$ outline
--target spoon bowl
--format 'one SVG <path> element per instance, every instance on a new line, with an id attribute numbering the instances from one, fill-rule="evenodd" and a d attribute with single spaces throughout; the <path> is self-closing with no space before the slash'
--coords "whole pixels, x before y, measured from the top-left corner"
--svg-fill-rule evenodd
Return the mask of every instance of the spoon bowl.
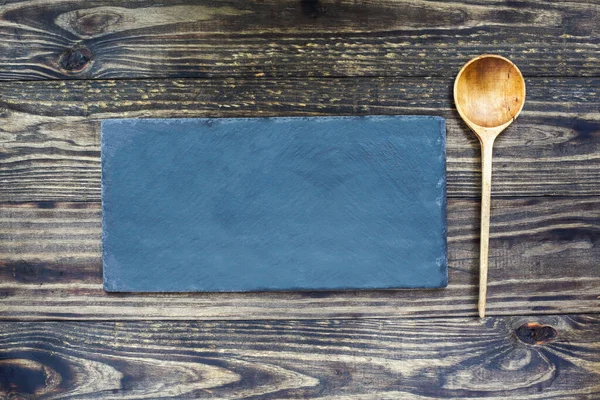
<path id="1" fill-rule="evenodd" d="M 503 57 L 495 55 L 482 55 L 471 60 L 465 64 L 458 74 L 454 86 L 454 99 L 457 110 L 461 117 L 479 139 L 481 146 L 482 170 L 481 229 L 480 242 L 480 275 L 478 311 L 482 319 L 485 315 L 487 287 L 491 188 L 492 162 L 492 151 L 495 138 L 515 120 L 523 108 L 525 100 L 525 82 L 521 73 L 514 63 Z"/>
<path id="2" fill-rule="evenodd" d="M 454 96 L 457 109 L 462 118 L 477 134 L 481 132 L 498 134 L 511 123 L 518 116 L 522 109 L 525 101 L 525 83 L 521 73 L 514 63 L 503 57 L 495 55 L 482 55 L 471 60 L 463 67 L 457 76 L 454 87 Z"/>

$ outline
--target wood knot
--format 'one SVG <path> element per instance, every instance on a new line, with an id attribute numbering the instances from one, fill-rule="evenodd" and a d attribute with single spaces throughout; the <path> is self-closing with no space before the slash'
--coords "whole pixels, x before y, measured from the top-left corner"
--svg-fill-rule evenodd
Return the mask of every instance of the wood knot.
<path id="1" fill-rule="evenodd" d="M 26 399 L 39 398 L 55 391 L 60 385 L 62 381 L 61 375 L 54 369 L 48 365 L 34 360 L 23 358 L 7 358 L 5 359 L 0 359 L 0 399 L 4 394 L 7 399 Z"/>
<path id="2" fill-rule="evenodd" d="M 516 329 L 516 334 L 519 340 L 527 344 L 534 345 L 542 345 L 547 343 L 557 338 L 558 332 L 553 327 L 534 322 L 530 323 L 525 323 Z"/>
<path id="3" fill-rule="evenodd" d="M 321 14 L 326 14 L 327 8 L 319 4 L 319 0 L 301 0 L 302 11 L 304 15 L 308 16 L 311 18 L 317 18 Z"/>
<path id="4" fill-rule="evenodd" d="M 66 50 L 62 55 L 60 62 L 61 67 L 65 70 L 71 72 L 79 72 L 85 69 L 90 63 L 93 57 L 92 51 L 85 47 L 77 47 Z"/>

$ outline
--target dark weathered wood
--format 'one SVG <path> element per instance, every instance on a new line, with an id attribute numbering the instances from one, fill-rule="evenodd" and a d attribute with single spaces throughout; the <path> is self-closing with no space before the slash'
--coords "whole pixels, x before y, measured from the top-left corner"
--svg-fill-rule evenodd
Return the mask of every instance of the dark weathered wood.
<path id="1" fill-rule="evenodd" d="M 448 190 L 449 197 L 480 196 L 479 143 L 458 116 L 451 100 L 452 79 L 425 79 L 354 78 L 350 79 L 256 80 L 177 80 L 9 82 L 0 83 L 0 201 L 100 200 L 100 166 L 99 137 L 100 119 L 120 117 L 166 117 L 315 115 L 414 114 L 440 115 L 447 118 Z M 528 79 L 528 98 L 522 116 L 496 141 L 493 192 L 495 196 L 600 195 L 600 98 L 596 95 L 600 79 L 538 79 Z"/>
<path id="2" fill-rule="evenodd" d="M 600 97 L 599 1 L 593 0 L 562 2 L 512 1 L 334 0 L 312 1 L 282 0 L 175 0 L 167 2 L 99 0 L 0 1 L 0 137 L 0 319 L 147 320 L 136 322 L 0 322 L 0 398 L 311 398 L 402 399 L 471 398 L 600 399 L 600 318 L 596 315 L 549 316 L 540 314 L 597 313 L 600 309 Z M 102 119 L 120 117 L 206 117 L 369 114 L 434 114 L 448 119 L 448 161 L 450 286 L 443 290 L 148 295 L 106 294 L 101 288 L 99 126 Z M 473 56 L 488 52 L 510 57 L 527 77 L 527 101 L 521 118 L 496 142 L 488 310 L 491 315 L 537 314 L 533 317 L 463 318 L 477 313 L 479 156 L 477 141 L 458 118 L 451 100 L 452 80 L 462 64 Z M 162 320 L 247 320 L 235 322 L 168 322 Z M 158 78 L 146 80 L 84 80 L 86 79 Z"/>
<path id="3" fill-rule="evenodd" d="M 475 1 L 454 2 L 411 0 L 317 1 L 278 0 L 256 1 L 237 0 L 227 1 L 212 0 L 200 3 L 190 0 L 179 0 L 161 4 L 145 1 L 84 0 L 66 2 L 53 0 L 44 2 L 25 1 L 9 2 L 0 7 L 0 79 L 112 78 L 135 77 L 310 76 L 453 76 L 468 58 L 487 52 L 498 53 L 512 58 L 527 76 L 598 76 L 600 72 L 600 49 L 598 33 L 599 6 L 597 1 L 558 2 L 516 1 Z"/>
<path id="4" fill-rule="evenodd" d="M 43 319 L 246 319 L 333 318 L 435 316 L 460 316 L 476 314 L 478 271 L 478 199 L 451 199 L 448 210 L 449 236 L 449 287 L 441 290 L 413 290 L 269 293 L 157 294 L 107 294 L 102 290 L 101 237 L 100 205 L 96 203 L 39 203 L 5 204 L 0 207 L 0 318 Z M 493 201 L 488 308 L 489 315 L 539 314 L 577 312 L 582 313 L 598 312 L 600 308 L 599 292 L 600 282 L 600 198 L 549 198 L 501 199 Z"/>
<path id="5" fill-rule="evenodd" d="M 174 322 L 0 323 L 0 397 L 13 398 L 180 398 L 246 398 L 277 399 L 298 398 L 391 399 L 487 398 L 502 399 L 592 399 L 600 397 L 600 347 L 597 336 L 600 326 L 600 318 L 596 315 L 537 317 L 495 317 L 481 321 L 476 319 L 372 320 L 332 320 L 229 322 Z"/>

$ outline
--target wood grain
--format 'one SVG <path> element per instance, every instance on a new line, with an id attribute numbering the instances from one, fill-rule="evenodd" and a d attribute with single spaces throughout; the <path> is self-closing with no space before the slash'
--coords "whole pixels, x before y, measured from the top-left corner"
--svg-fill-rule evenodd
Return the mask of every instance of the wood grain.
<path id="1" fill-rule="evenodd" d="M 597 23 L 600 11 L 597 1 L 555 2 L 519 1 L 515 2 L 470 0 L 458 2 L 411 0 L 370 0 L 354 1 L 240 0 L 195 2 L 191 0 L 178 0 L 159 5 L 149 1 L 116 1 L 112 0 L 46 1 L 5 1 L 0 9 L 0 79 L 70 79 L 152 77 L 219 77 L 264 76 L 271 77 L 344 76 L 453 76 L 466 60 L 482 53 L 497 53 L 511 58 L 527 76 L 598 76 L 600 72 L 600 50 Z"/>
<path id="2" fill-rule="evenodd" d="M 13 203 L 0 205 L 0 319 L 274 319 L 451 316 L 476 315 L 478 271 L 478 199 L 451 199 L 448 206 L 449 244 L 449 287 L 442 290 L 415 290 L 261 293 L 109 294 L 102 291 L 101 235 L 101 210 L 99 203 Z M 549 198 L 499 199 L 493 202 L 488 299 L 488 314 L 493 315 L 573 313 L 592 313 L 600 310 L 600 244 L 600 198 Z"/>
<path id="3" fill-rule="evenodd" d="M 600 399 L 600 292 L 600 40 L 599 33 L 600 5 L 597 0 L 561 2 L 516 1 L 332 0 L 174 0 L 161 4 L 145 0 L 0 0 L 0 321 L 0 398 L 226 398 L 431 399 L 439 398 Z M 108 294 L 101 290 L 99 120 L 120 117 L 209 117 L 367 114 L 434 114 L 448 118 L 448 162 L 450 286 L 443 290 L 205 294 Z M 482 53 L 502 54 L 516 63 L 527 78 L 528 97 L 522 117 L 499 138 L 495 148 L 488 312 L 496 317 L 469 319 L 477 314 L 479 154 L 477 141 L 455 112 L 451 98 L 452 81 L 463 62 Z"/>
<path id="4" fill-rule="evenodd" d="M 228 398 L 294 399 L 303 398 L 338 399 L 432 399 L 445 398 L 592 399 L 600 397 L 600 346 L 597 340 L 600 318 L 596 315 L 537 317 L 498 317 L 481 320 L 464 318 L 411 320 L 341 320 L 201 322 L 0 323 L 0 398 L 128 398 Z"/>
<path id="5" fill-rule="evenodd" d="M 99 140 L 100 119 L 121 117 L 207 117 L 318 115 L 415 114 L 441 115 L 447 118 L 448 192 L 449 197 L 476 197 L 480 196 L 479 143 L 458 116 L 451 100 L 452 79 L 438 78 L 425 79 L 353 78 L 349 79 L 165 80 L 109 81 L 16 82 L 0 82 L 0 201 L 98 201 L 100 197 L 100 163 Z M 600 79 L 528 78 L 528 101 L 518 121 L 499 137 L 495 149 L 493 196 L 600 195 L 600 98 L 596 95 Z"/>

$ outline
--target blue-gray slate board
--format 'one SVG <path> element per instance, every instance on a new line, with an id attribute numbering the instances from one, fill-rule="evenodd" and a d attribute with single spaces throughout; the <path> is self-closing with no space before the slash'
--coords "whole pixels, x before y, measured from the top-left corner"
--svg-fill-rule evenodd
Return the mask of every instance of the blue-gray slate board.
<path id="1" fill-rule="evenodd" d="M 127 292 L 159 292 L 370 289 L 377 288 L 438 288 L 447 285 L 445 120 L 438 117 L 406 116 L 372 116 L 368 117 L 332 117 L 201 119 L 124 119 L 103 121 L 101 143 L 102 169 L 102 233 L 104 287 L 106 291 Z"/>

